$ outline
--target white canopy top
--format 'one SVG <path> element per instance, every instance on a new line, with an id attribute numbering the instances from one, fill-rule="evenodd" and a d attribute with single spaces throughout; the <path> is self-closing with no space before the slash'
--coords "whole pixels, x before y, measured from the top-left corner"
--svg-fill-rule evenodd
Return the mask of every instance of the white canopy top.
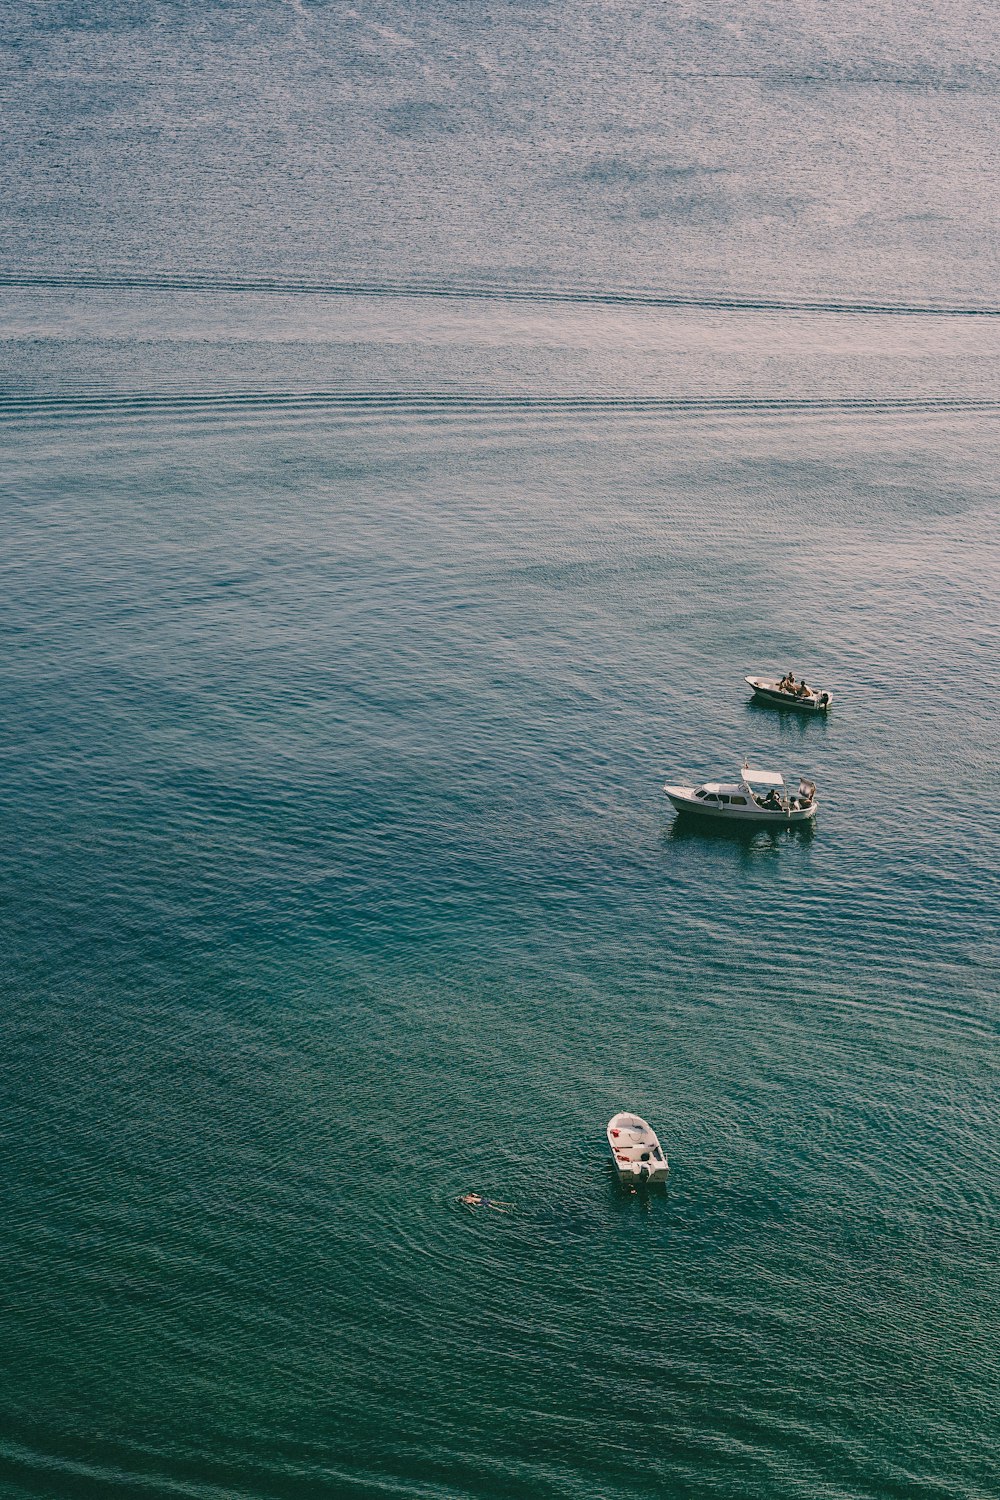
<path id="1" fill-rule="evenodd" d="M 779 773 L 746 767 L 743 767 L 743 777 L 746 782 L 764 786 L 777 787 L 784 786 L 784 777 Z"/>

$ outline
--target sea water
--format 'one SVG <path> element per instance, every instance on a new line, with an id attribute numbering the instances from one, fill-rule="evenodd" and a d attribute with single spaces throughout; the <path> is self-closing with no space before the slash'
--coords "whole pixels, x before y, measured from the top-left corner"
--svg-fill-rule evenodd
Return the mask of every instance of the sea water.
<path id="1" fill-rule="evenodd" d="M 0 1493 L 5 1497 L 755 1497 L 984 1497 L 996 1494 L 998 1165 L 997 1020 L 997 353 L 994 21 L 969 5 L 892 17 L 858 7 L 322 6 L 22 7 L 5 15 L 2 264 L 3 613 L 2 1080 L 4 1289 L 0 1309 Z M 744 757 L 818 784 L 814 827 L 741 832 L 674 819 L 662 782 L 736 775 Z M 603 1125 L 620 1108 L 649 1117 L 672 1163 L 665 1192 L 626 1196 L 614 1185 Z M 834 694 L 828 719 L 754 706 L 743 674 L 790 670 Z M 514 1205 L 502 1214 L 456 1204 L 471 1189 Z"/>

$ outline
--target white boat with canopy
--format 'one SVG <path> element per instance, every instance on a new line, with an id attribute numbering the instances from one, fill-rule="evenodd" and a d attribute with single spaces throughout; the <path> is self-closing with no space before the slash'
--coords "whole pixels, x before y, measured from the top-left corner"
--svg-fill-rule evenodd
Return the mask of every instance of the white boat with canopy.
<path id="1" fill-rule="evenodd" d="M 796 793 L 790 793 L 781 773 L 752 767 L 745 761 L 739 782 L 727 783 L 708 781 L 699 786 L 666 784 L 663 790 L 677 811 L 728 821 L 739 821 L 761 826 L 802 823 L 814 818 L 817 808 L 814 782 L 801 778 Z"/>
<path id="2" fill-rule="evenodd" d="M 832 698 L 830 693 L 811 688 L 803 681 L 796 685 L 790 673 L 787 678 L 781 680 L 750 676 L 746 676 L 744 680 L 753 690 L 754 698 L 768 704 L 813 713 L 826 713 L 829 709 Z"/>
<path id="3" fill-rule="evenodd" d="M 633 1113 L 623 1112 L 612 1117 L 607 1126 L 607 1136 L 615 1167 L 620 1180 L 630 1185 L 665 1182 L 669 1171 L 667 1160 L 653 1129 L 645 1120 Z"/>

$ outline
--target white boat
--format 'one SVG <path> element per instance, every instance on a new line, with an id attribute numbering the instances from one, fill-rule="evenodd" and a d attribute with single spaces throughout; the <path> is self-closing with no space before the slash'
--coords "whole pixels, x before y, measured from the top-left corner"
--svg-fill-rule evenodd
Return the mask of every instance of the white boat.
<path id="1" fill-rule="evenodd" d="M 810 688 L 803 682 L 796 688 L 787 688 L 782 686 L 782 681 L 752 676 L 746 676 L 744 680 L 753 690 L 756 699 L 769 704 L 814 713 L 826 713 L 829 709 L 832 699 L 831 693 Z"/>
<path id="2" fill-rule="evenodd" d="M 607 1138 L 619 1179 L 629 1185 L 664 1182 L 668 1175 L 669 1167 L 657 1137 L 651 1126 L 636 1114 L 624 1112 L 615 1115 L 607 1125 Z"/>
<path id="3" fill-rule="evenodd" d="M 802 823 L 812 819 L 816 814 L 815 784 L 802 778 L 796 793 L 790 794 L 780 773 L 750 767 L 745 761 L 739 782 L 727 783 L 709 781 L 697 786 L 666 784 L 663 790 L 678 812 L 693 813 L 718 820 L 746 822 L 761 826 Z"/>

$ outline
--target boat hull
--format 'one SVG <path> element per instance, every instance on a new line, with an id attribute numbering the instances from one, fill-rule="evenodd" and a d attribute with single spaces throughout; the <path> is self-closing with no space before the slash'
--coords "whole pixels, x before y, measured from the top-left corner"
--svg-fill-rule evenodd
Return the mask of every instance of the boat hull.
<path id="1" fill-rule="evenodd" d="M 828 693 L 816 693 L 806 697 L 799 697 L 794 694 L 778 690 L 776 686 L 749 677 L 744 680 L 751 686 L 755 700 L 776 707 L 789 709 L 799 712 L 818 714 L 826 714 L 829 710 L 831 698 Z"/>
<path id="2" fill-rule="evenodd" d="M 693 789 L 689 795 L 685 790 L 665 788 L 665 792 L 672 805 L 679 813 L 688 814 L 712 821 L 779 827 L 809 822 L 817 813 L 817 805 L 815 801 L 804 807 L 789 810 L 767 809 L 751 805 L 745 807 L 719 806 L 708 806 L 693 797 Z"/>

